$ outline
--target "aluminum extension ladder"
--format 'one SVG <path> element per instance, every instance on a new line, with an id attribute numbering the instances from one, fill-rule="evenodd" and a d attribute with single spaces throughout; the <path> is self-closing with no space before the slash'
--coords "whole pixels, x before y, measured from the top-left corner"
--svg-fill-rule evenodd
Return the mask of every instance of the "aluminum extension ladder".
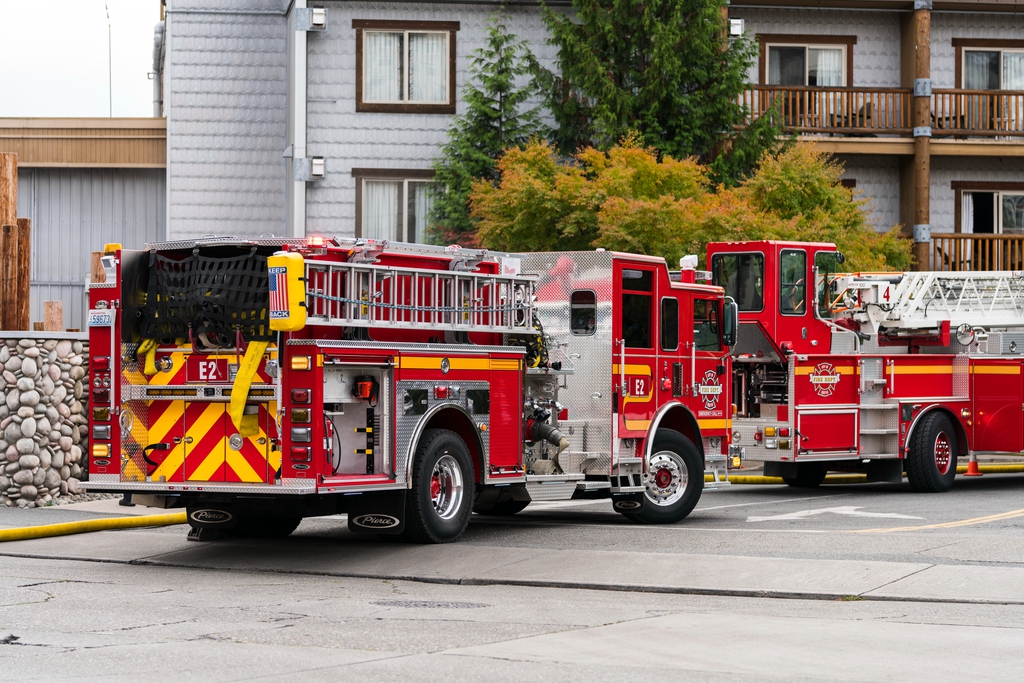
<path id="1" fill-rule="evenodd" d="M 838 301 L 845 298 L 851 305 L 855 319 L 869 324 L 875 334 L 881 329 L 931 329 L 948 320 L 952 329 L 962 324 L 995 328 L 1024 326 L 1024 271 L 992 271 L 968 273 L 920 272 L 841 275 L 834 279 L 841 293 Z"/>
<path id="2" fill-rule="evenodd" d="M 520 275 L 487 274 L 463 270 L 437 270 L 387 266 L 362 262 L 306 261 L 307 319 L 310 324 L 339 326 L 437 330 L 463 332 L 530 333 L 534 328 L 534 278 Z"/>

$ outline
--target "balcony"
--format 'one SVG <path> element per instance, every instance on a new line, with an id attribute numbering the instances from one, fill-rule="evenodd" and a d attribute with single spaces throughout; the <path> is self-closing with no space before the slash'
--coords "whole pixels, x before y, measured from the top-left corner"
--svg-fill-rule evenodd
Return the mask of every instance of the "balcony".
<path id="1" fill-rule="evenodd" d="M 930 269 L 940 271 L 961 271 L 1024 270 L 1024 235 L 962 234 L 933 234 L 931 238 L 931 258 Z"/>
<path id="2" fill-rule="evenodd" d="M 812 87 L 751 85 L 741 95 L 741 103 L 747 110 L 746 125 L 767 113 L 774 104 L 781 128 L 791 132 L 853 136 L 910 136 L 913 130 L 913 93 L 911 89 L 893 88 Z M 1024 138 L 1024 91 L 990 91 L 955 89 L 937 89 L 932 92 L 932 137 L 953 137 Z"/>

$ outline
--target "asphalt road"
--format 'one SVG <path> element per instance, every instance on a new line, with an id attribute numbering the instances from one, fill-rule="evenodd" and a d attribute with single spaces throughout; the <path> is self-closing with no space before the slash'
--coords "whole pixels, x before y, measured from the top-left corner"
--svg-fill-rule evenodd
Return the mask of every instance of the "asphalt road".
<path id="1" fill-rule="evenodd" d="M 979 479 L 960 479 L 948 494 L 924 495 L 894 485 L 845 485 L 802 491 L 780 486 L 746 486 L 706 492 L 690 519 L 671 527 L 637 527 L 611 512 L 608 502 L 538 503 L 508 520 L 474 516 L 466 536 L 454 546 L 414 546 L 351 535 L 342 517 L 305 520 L 292 537 L 276 541 L 184 542 L 185 527 L 120 531 L 0 545 L 0 660 L 10 680 L 271 680 L 531 681 L 551 679 L 733 681 L 1020 681 L 1024 667 L 1024 475 L 988 475 Z M 0 527 L 48 523 L 128 512 L 106 503 L 22 511 L 0 509 Z"/>

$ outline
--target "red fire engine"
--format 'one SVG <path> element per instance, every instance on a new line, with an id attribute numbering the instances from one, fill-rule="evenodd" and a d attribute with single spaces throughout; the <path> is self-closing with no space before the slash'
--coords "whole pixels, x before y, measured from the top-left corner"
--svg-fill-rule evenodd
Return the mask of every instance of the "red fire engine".
<path id="1" fill-rule="evenodd" d="M 740 322 L 733 354 L 733 384 L 736 415 L 732 425 L 732 450 L 765 462 L 765 474 L 780 476 L 791 486 L 813 487 L 821 484 L 828 470 L 867 472 L 868 480 L 899 482 L 905 472 L 914 490 L 943 492 L 951 487 L 960 457 L 997 452 L 1019 453 L 1024 449 L 1024 374 L 1024 272 L 922 272 L 838 275 L 843 259 L 832 244 L 778 242 L 709 244 L 708 260 L 713 282 L 722 286 L 738 305 Z"/>
<path id="2" fill-rule="evenodd" d="M 187 509 L 192 537 L 287 535 L 307 516 L 346 513 L 351 531 L 402 535 L 420 542 L 449 542 L 463 534 L 471 513 L 514 515 L 532 501 L 608 497 L 616 510 L 641 523 L 678 522 L 694 508 L 704 487 L 705 470 L 721 483 L 727 463 L 731 399 L 729 351 L 738 315 L 719 287 L 696 284 L 693 269 L 670 272 L 662 259 L 607 252 L 512 254 L 316 237 L 307 239 L 211 239 L 153 244 L 140 251 L 108 246 L 109 282 L 90 288 L 90 460 L 88 490 L 131 493 L 136 504 Z"/>

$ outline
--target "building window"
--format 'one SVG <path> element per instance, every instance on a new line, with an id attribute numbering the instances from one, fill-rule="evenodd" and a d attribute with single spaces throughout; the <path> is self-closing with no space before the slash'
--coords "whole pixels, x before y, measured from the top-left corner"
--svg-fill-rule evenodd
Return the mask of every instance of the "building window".
<path id="1" fill-rule="evenodd" d="M 352 169 L 356 179 L 356 237 L 412 243 L 425 241 L 428 215 L 434 199 L 431 191 L 433 171 L 413 171 L 361 169 Z"/>
<path id="2" fill-rule="evenodd" d="M 956 79 L 959 87 L 970 90 L 1024 90 L 1024 40 L 980 39 L 962 39 L 956 38 L 952 41 L 957 50 Z"/>
<path id="3" fill-rule="evenodd" d="M 768 45 L 768 85 L 779 85 L 835 87 L 844 85 L 844 47 L 812 46 L 792 46 Z"/>
<path id="4" fill-rule="evenodd" d="M 760 83 L 769 85 L 824 87 L 843 87 L 851 84 L 853 67 L 853 46 L 856 42 L 856 36 L 825 36 L 803 35 L 758 34 L 760 48 Z"/>
<path id="5" fill-rule="evenodd" d="M 459 27 L 458 22 L 410 22 L 354 20 L 353 25 L 356 31 L 356 112 L 425 113 L 455 113 L 455 33 Z"/>

